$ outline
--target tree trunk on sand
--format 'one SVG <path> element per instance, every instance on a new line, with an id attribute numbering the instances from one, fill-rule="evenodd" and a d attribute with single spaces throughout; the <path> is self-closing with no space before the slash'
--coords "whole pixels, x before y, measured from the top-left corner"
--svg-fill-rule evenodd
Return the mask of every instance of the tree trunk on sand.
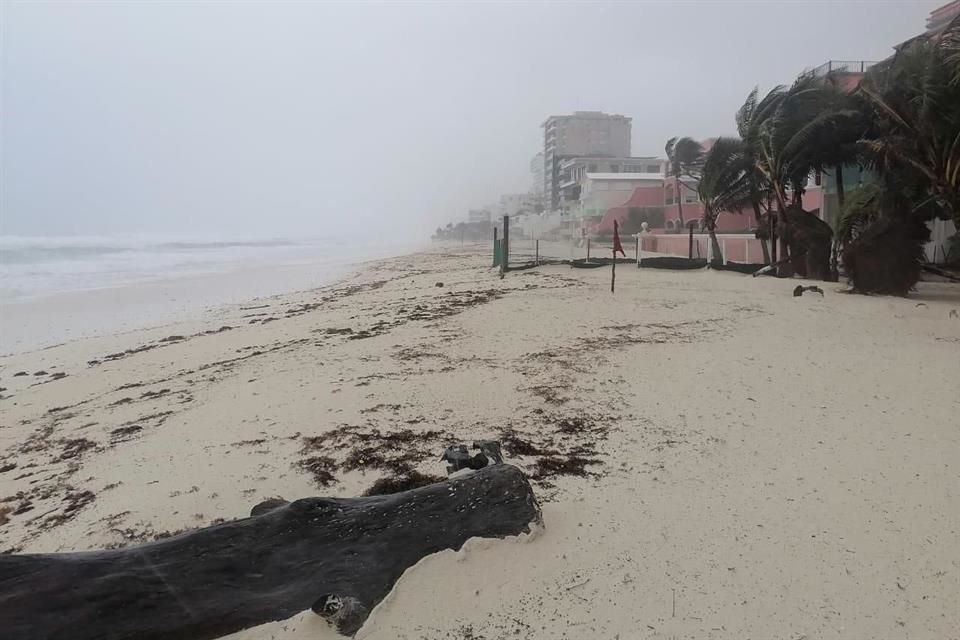
<path id="1" fill-rule="evenodd" d="M 778 263 L 777 231 L 776 226 L 778 217 L 773 214 L 772 204 L 768 196 L 767 211 L 767 220 L 769 229 L 769 233 L 771 256 L 771 265 Z"/>
<path id="2" fill-rule="evenodd" d="M 404 571 L 429 554 L 460 547 L 471 537 L 506 537 L 529 531 L 529 524 L 540 521 L 540 509 L 524 473 L 511 465 L 495 464 L 470 475 L 391 495 L 349 499 L 307 498 L 288 503 L 278 498 L 253 507 L 252 517 L 192 531 L 171 538 L 131 548 L 78 553 L 0 555 L 0 629 L 5 640 L 67 639 L 160 640 L 214 638 L 270 621 L 281 620 L 311 608 L 335 624 L 341 634 L 354 634 Z"/>
<path id="3" fill-rule="evenodd" d="M 716 234 L 716 218 L 712 211 L 705 209 L 704 221 L 707 228 L 709 237 L 711 242 L 711 250 L 712 256 L 711 263 L 721 265 L 725 262 L 722 254 L 722 250 Z"/>
<path id="4" fill-rule="evenodd" d="M 835 178 L 837 186 L 838 206 L 839 210 L 834 218 L 834 230 L 838 229 L 842 214 L 845 201 L 845 192 L 843 172 L 843 165 L 839 164 L 835 166 Z M 830 281 L 835 282 L 839 280 L 839 261 L 840 243 L 835 237 L 831 246 L 830 269 Z"/>
<path id="5" fill-rule="evenodd" d="M 709 231 L 709 236 L 711 240 L 713 257 L 711 262 L 714 264 L 724 264 L 724 260 L 721 248 L 715 230 L 711 228 Z"/>
<path id="6" fill-rule="evenodd" d="M 682 204 L 681 193 L 681 189 L 679 176 L 675 176 L 675 184 L 676 200 L 678 208 L 678 213 L 680 224 L 681 229 L 685 228 L 684 227 L 684 222 Z"/>
<path id="7" fill-rule="evenodd" d="M 763 229 L 763 217 L 761 211 L 760 204 L 757 198 L 752 198 L 752 203 L 754 211 L 755 221 L 757 225 L 758 233 L 756 236 L 760 241 L 763 255 L 764 264 L 771 265 L 771 260 L 770 251 L 767 242 L 769 238 L 769 232 Z"/>

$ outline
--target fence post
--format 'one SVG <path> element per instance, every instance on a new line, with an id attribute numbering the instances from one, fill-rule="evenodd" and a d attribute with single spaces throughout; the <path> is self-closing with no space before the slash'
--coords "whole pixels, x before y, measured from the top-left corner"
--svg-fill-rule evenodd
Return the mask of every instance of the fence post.
<path id="1" fill-rule="evenodd" d="M 505 274 L 508 269 L 509 259 L 509 215 L 504 215 L 503 218 L 502 244 L 501 259 L 501 274 Z"/>
<path id="2" fill-rule="evenodd" d="M 590 258 L 590 239 L 591 238 L 587 237 L 586 242 L 586 261 L 589 262 Z"/>
<path id="3" fill-rule="evenodd" d="M 748 238 L 746 239 L 745 240 L 745 263 L 747 264 L 751 264 L 750 262 L 749 255 L 750 239 Z"/>
<path id="4" fill-rule="evenodd" d="M 493 266 L 495 267 L 499 266 L 500 262 L 500 245 L 498 239 L 498 230 L 495 226 L 493 229 Z"/>
<path id="5" fill-rule="evenodd" d="M 693 225 L 688 225 L 689 232 L 688 249 L 688 260 L 693 258 Z M 699 241 L 698 243 L 698 254 L 699 252 Z"/>
<path id="6" fill-rule="evenodd" d="M 721 240 L 721 248 L 722 254 L 720 257 L 721 263 L 726 263 L 727 261 L 726 255 L 728 255 L 726 247 L 726 240 L 725 238 Z"/>
<path id="7" fill-rule="evenodd" d="M 769 237 L 771 260 L 771 264 L 776 264 L 778 261 L 777 236 L 776 220 L 775 216 L 768 214 Z"/>
<path id="8" fill-rule="evenodd" d="M 539 267 L 539 240 L 538 238 L 535 242 L 535 265 Z"/>
<path id="9" fill-rule="evenodd" d="M 636 256 L 637 266 L 639 269 L 641 262 L 641 236 L 638 234 L 636 237 L 636 249 L 635 254 Z"/>

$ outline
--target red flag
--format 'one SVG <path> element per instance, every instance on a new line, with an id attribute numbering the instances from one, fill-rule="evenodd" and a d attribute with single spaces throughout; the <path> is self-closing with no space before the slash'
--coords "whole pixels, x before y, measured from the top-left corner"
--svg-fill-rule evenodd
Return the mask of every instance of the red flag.
<path id="1" fill-rule="evenodd" d="M 613 247 L 614 257 L 618 251 L 625 257 L 626 255 L 620 240 L 618 229 L 618 222 L 614 219 L 614 226 Z"/>

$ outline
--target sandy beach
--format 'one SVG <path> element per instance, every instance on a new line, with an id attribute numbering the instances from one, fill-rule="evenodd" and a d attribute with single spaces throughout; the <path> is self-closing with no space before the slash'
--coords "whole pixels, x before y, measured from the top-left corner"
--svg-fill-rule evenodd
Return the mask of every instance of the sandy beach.
<path id="1" fill-rule="evenodd" d="M 609 293 L 609 271 L 547 267 L 497 276 L 485 247 L 457 247 L 380 260 L 332 286 L 220 308 L 201 319 L 73 342 L 0 358 L 0 552 L 59 552 L 128 546 L 247 514 L 253 505 L 269 497 L 357 496 L 399 468 L 443 476 L 440 454 L 447 443 L 492 437 L 503 441 L 508 461 L 528 471 L 543 509 L 544 529 L 508 540 L 472 540 L 462 551 L 431 555 L 406 573 L 356 637 L 369 639 L 628 638 L 958 638 L 960 618 L 960 286 L 926 282 L 908 299 L 847 295 L 842 285 L 825 285 L 825 295 L 791 296 L 797 282 L 710 271 L 676 272 L 618 266 L 616 294 Z M 322 620 L 309 613 L 234 634 L 237 640 L 336 637 Z M 401 431 L 408 446 L 381 445 L 378 457 L 355 455 L 361 443 L 389 443 Z M 335 432 L 343 448 L 326 451 L 309 438 Z"/>

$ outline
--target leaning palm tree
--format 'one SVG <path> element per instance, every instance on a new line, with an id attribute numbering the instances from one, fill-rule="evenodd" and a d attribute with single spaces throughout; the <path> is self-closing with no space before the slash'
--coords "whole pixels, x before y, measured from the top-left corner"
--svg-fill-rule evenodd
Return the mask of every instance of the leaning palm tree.
<path id="1" fill-rule="evenodd" d="M 681 186 L 683 177 L 695 178 L 703 157 L 702 147 L 698 142 L 688 137 L 673 137 L 668 140 L 665 146 L 665 152 L 669 161 L 668 174 L 674 179 L 676 200 L 678 207 L 678 215 L 682 229 L 684 221 L 683 216 Z"/>
<path id="2" fill-rule="evenodd" d="M 928 197 L 960 227 L 960 15 L 934 40 L 920 40 L 905 46 L 889 61 L 873 69 L 867 75 L 859 89 L 874 124 L 873 135 L 862 144 L 870 166 L 881 172 L 894 172 L 912 175 L 926 186 Z"/>
<path id="3" fill-rule="evenodd" d="M 771 255 L 767 240 L 772 240 L 771 227 L 769 223 L 769 206 L 765 215 L 763 209 L 772 199 L 772 194 L 764 173 L 760 169 L 760 131 L 762 123 L 768 118 L 785 93 L 786 87 L 781 85 L 774 88 L 760 100 L 755 86 L 735 116 L 739 134 L 743 143 L 743 154 L 750 167 L 747 177 L 750 185 L 750 204 L 754 212 L 755 223 L 758 229 L 757 236 L 760 240 L 765 264 L 771 264 Z"/>
<path id="4" fill-rule="evenodd" d="M 703 221 L 711 239 L 713 260 L 722 264 L 723 258 L 716 231 L 718 217 L 724 211 L 737 211 L 749 205 L 754 195 L 753 169 L 746 145 L 743 140 L 736 138 L 722 137 L 717 139 L 704 157 L 698 188 L 698 194 L 703 204 Z"/>
<path id="5" fill-rule="evenodd" d="M 821 78 L 807 76 L 799 78 L 789 89 L 775 88 L 763 117 L 755 124 L 756 130 L 750 146 L 755 150 L 755 166 L 763 181 L 769 188 L 777 208 L 777 228 L 780 241 L 781 260 L 777 275 L 792 276 L 794 267 L 789 261 L 784 261 L 796 240 L 788 220 L 788 208 L 795 212 L 799 210 L 806 182 L 811 172 L 822 171 L 833 158 L 836 133 L 845 128 L 848 120 L 858 115 L 854 109 L 843 109 L 843 94 L 835 87 Z"/>

